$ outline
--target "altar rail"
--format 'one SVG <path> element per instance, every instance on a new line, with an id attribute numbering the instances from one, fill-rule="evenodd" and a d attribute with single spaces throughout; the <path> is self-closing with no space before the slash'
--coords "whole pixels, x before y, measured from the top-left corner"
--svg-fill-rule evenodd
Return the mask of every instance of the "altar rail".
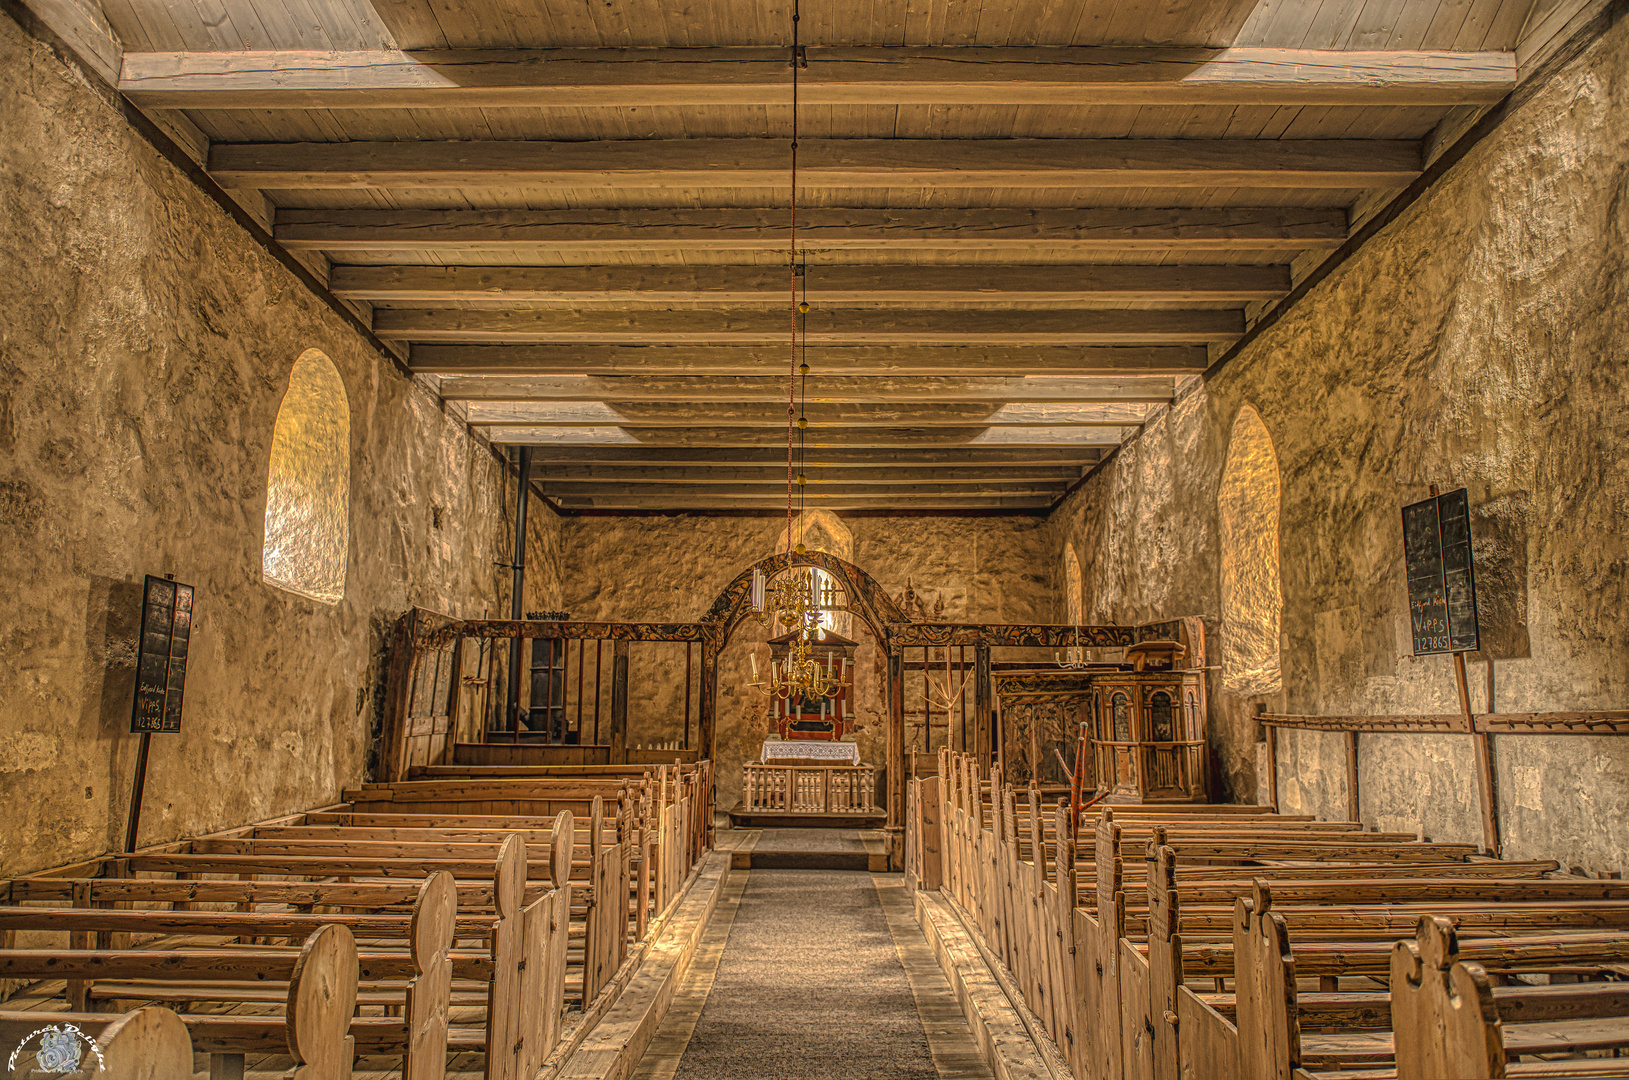
<path id="1" fill-rule="evenodd" d="M 881 811 L 875 804 L 875 768 L 867 765 L 781 765 L 747 764 L 743 766 L 744 789 L 743 806 L 749 812 L 780 811 L 790 813 L 828 814 L 874 814 Z"/>

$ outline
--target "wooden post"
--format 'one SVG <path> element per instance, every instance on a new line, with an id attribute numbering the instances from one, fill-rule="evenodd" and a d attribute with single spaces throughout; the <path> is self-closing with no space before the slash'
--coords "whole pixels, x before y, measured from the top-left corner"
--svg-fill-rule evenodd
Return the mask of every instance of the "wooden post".
<path id="1" fill-rule="evenodd" d="M 693 643 L 688 641 L 684 643 L 686 651 L 684 683 L 684 717 L 683 748 L 688 749 L 691 741 L 691 692 Z"/>
<path id="2" fill-rule="evenodd" d="M 716 728 L 716 717 L 718 646 L 709 636 L 702 642 L 701 657 L 701 668 L 698 688 L 697 721 L 697 745 L 699 758 L 716 761 L 716 747 L 714 743 Z"/>
<path id="3" fill-rule="evenodd" d="M 923 778 L 918 789 L 918 804 L 917 808 L 920 842 L 921 862 L 917 869 L 919 876 L 918 887 L 925 891 L 938 891 L 943 883 L 942 829 L 941 778 L 937 775 Z"/>
<path id="4" fill-rule="evenodd" d="M 142 731 L 138 746 L 138 752 L 127 819 L 127 826 L 124 850 L 128 855 L 135 852 L 139 829 L 140 814 L 148 765 L 151 736 L 151 731 Z"/>
<path id="5" fill-rule="evenodd" d="M 1278 793 L 1276 779 L 1276 728 L 1271 725 L 1265 725 L 1264 730 L 1268 804 L 1276 814 L 1279 809 Z"/>
<path id="6" fill-rule="evenodd" d="M 991 648 L 981 641 L 975 645 L 974 702 L 974 730 L 975 744 L 971 751 L 977 756 L 979 764 L 988 770 L 992 760 L 992 709 Z"/>
<path id="7" fill-rule="evenodd" d="M 627 719 L 629 663 L 629 641 L 620 639 L 613 642 L 613 661 L 609 739 L 610 747 L 610 763 L 615 764 L 627 764 Z"/>
<path id="8" fill-rule="evenodd" d="M 1357 732 L 1348 730 L 1345 734 L 1345 746 L 1347 785 L 1348 821 L 1360 821 L 1359 781 L 1358 772 Z"/>
<path id="9" fill-rule="evenodd" d="M 904 690 L 905 668 L 902 648 L 890 647 L 888 655 L 889 721 L 887 737 L 886 788 L 886 825 L 889 835 L 890 870 L 901 866 L 903 853 L 904 759 Z"/>
<path id="10" fill-rule="evenodd" d="M 1472 737 L 1476 768 L 1484 850 L 1487 854 L 1498 856 L 1501 850 L 1497 813 L 1496 790 L 1491 758 L 1491 743 L 1489 734 L 1477 729 L 1469 698 L 1466 668 L 1463 652 L 1454 652 L 1453 657 L 1459 701 L 1466 728 Z"/>

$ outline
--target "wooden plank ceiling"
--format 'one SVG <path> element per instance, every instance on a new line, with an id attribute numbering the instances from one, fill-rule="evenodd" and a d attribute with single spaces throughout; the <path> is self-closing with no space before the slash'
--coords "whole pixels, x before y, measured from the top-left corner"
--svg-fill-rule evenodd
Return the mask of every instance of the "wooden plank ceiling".
<path id="1" fill-rule="evenodd" d="M 785 503 L 788 368 L 806 359 L 806 503 L 829 508 L 1036 510 L 1046 508 L 1347 238 L 1354 219 L 1418 177 L 1434 143 L 1510 92 L 1531 0 L 802 0 L 796 238 L 791 240 L 792 6 L 760 0 L 466 0 L 105 0 L 106 15 L 124 46 L 122 92 L 190 144 L 216 178 L 494 442 L 535 446 L 535 481 L 561 508 L 775 508 Z M 795 299 L 809 303 L 802 352 L 790 351 Z"/>

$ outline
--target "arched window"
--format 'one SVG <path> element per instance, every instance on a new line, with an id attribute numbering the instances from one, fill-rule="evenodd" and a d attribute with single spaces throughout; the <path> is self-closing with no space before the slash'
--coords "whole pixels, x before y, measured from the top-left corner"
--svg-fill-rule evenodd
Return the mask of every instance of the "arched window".
<path id="1" fill-rule="evenodd" d="M 350 450 L 348 402 L 344 386 L 333 363 L 319 350 L 309 349 L 296 360 L 275 423 L 268 476 L 262 575 L 268 584 L 326 603 L 337 604 L 343 597 L 348 554 L 349 456 Z"/>
<path id="2" fill-rule="evenodd" d="M 803 511 L 791 524 L 790 546 L 802 543 L 808 551 L 819 551 L 849 562 L 853 562 L 853 533 L 836 515 L 828 510 Z M 823 614 L 823 621 L 828 628 L 844 636 L 853 636 L 852 616 L 848 611 Z M 814 584 L 817 592 L 826 586 L 838 585 L 824 570 L 815 567 Z M 788 546 L 788 532 L 783 528 L 777 541 L 776 552 L 784 552 Z"/>
<path id="3" fill-rule="evenodd" d="M 1248 405 L 1241 408 L 1233 426 L 1218 501 L 1221 546 L 1222 676 L 1224 689 L 1240 695 L 1265 695 L 1279 692 L 1282 686 L 1279 649 L 1282 605 L 1279 553 L 1281 480 L 1272 439 L 1257 412 Z"/>
<path id="4" fill-rule="evenodd" d="M 1083 587 L 1081 566 L 1072 542 L 1066 545 L 1064 556 L 1064 612 L 1066 624 L 1077 625 L 1082 622 L 1083 602 Z"/>

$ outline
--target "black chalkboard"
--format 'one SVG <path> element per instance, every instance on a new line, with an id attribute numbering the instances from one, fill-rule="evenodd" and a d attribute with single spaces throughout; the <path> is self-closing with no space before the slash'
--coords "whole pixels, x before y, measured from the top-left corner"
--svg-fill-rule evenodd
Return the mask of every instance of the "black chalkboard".
<path id="1" fill-rule="evenodd" d="M 148 575 L 145 579 L 136 684 L 131 725 L 131 732 L 180 732 L 183 696 L 193 611 L 194 590 L 192 586 Z"/>
<path id="2" fill-rule="evenodd" d="M 1461 489 L 1402 508 L 1408 595 L 1415 655 L 1477 651 L 1479 646 L 1468 492 Z"/>

